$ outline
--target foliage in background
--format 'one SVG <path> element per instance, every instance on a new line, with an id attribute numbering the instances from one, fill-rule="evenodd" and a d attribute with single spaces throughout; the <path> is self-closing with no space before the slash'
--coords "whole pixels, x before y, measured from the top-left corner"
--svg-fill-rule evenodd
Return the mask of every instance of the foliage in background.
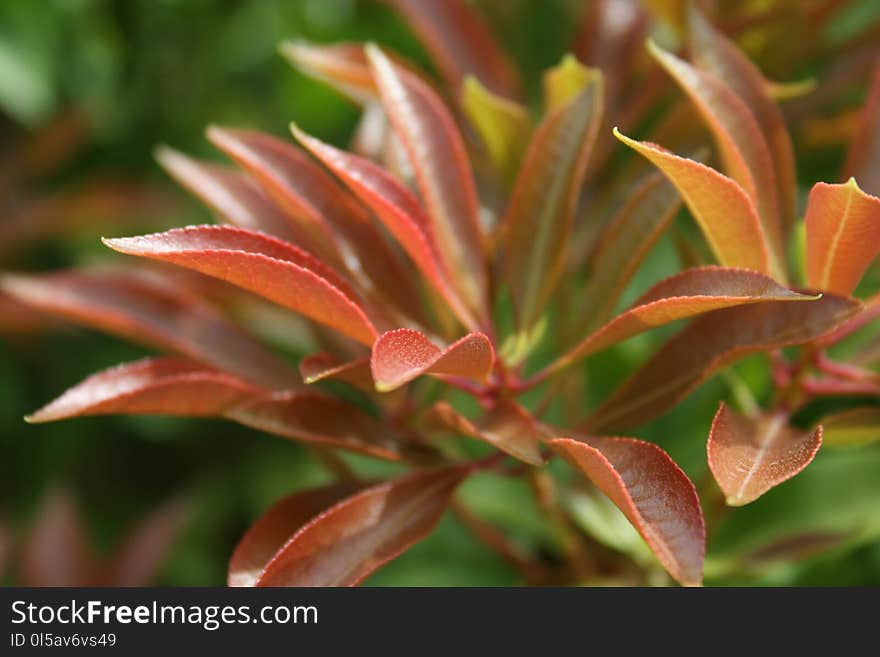
<path id="1" fill-rule="evenodd" d="M 627 516 L 670 573 L 685 584 L 700 581 L 703 519 L 688 479 L 651 443 L 595 437 L 613 427 L 645 425 L 639 433 L 662 444 L 698 479 L 712 539 L 705 575 L 712 581 L 795 581 L 821 560 L 794 571 L 790 565 L 812 554 L 846 555 L 875 538 L 876 445 L 828 456 L 743 511 L 727 512 L 700 464 L 701 426 L 707 428 L 720 388 L 704 388 L 672 412 L 645 426 L 724 364 L 754 351 L 771 351 L 772 389 L 753 358 L 724 376 L 742 416 L 722 404 L 709 435 L 709 466 L 731 503 L 747 503 L 809 464 L 821 440 L 821 430 L 807 430 L 829 413 L 828 399 L 860 407 L 833 416 L 825 432 L 839 443 L 873 439 L 871 344 L 856 355 L 859 366 L 829 359 L 822 350 L 863 326 L 875 311 L 847 298 L 874 254 L 877 202 L 852 184 L 815 186 L 806 209 L 806 285 L 824 296 L 791 292 L 778 284 L 799 280 L 804 251 L 796 239 L 785 245 L 796 216 L 790 144 L 773 98 L 782 98 L 797 146 L 817 150 L 861 132 L 844 167 L 876 194 L 876 111 L 840 112 L 850 88 L 863 88 L 876 54 L 876 25 L 846 32 L 855 11 L 845 3 L 779 4 L 753 15 L 720 2 L 715 19 L 780 80 L 816 71 L 817 89 L 768 82 L 694 14 L 682 13 L 679 3 L 647 3 L 663 22 L 656 26 L 636 4 L 595 2 L 581 12 L 573 50 L 592 70 L 566 59 L 542 79 L 546 118 L 533 130 L 529 107 L 511 102 L 520 89 L 534 90 L 533 76 L 522 82 L 465 5 L 397 2 L 447 82 L 448 101 L 466 129 L 464 143 L 429 87 L 378 51 L 289 44 L 282 53 L 367 106 L 352 148 L 388 166 L 394 177 L 298 132 L 296 136 L 372 210 L 430 283 L 427 290 L 413 290 L 407 275 L 377 280 L 401 253 L 350 222 L 364 213 L 293 147 L 253 133 L 213 129 L 208 137 L 253 175 L 253 180 L 165 149 L 159 161 L 231 222 L 277 234 L 320 256 L 334 273 L 301 251 L 238 229 L 199 229 L 113 243 L 114 248 L 180 264 L 243 285 L 373 348 L 370 368 L 357 359 L 340 370 L 339 357 L 363 352 L 313 325 L 298 325 L 269 314 L 247 294 L 160 269 L 141 275 L 94 272 L 35 279 L 7 278 L 6 290 L 36 305 L 131 336 L 134 315 L 137 336 L 243 378 L 164 359 L 100 374 L 40 412 L 43 419 L 117 410 L 223 415 L 268 431 L 418 464 L 441 461 L 454 465 L 364 490 L 301 532 L 262 570 L 278 543 L 319 510 L 364 484 L 338 484 L 317 493 L 297 493 L 258 522 L 236 551 L 231 579 L 284 583 L 353 581 L 428 532 L 458 480 L 473 474 L 454 504 L 458 521 L 515 568 L 525 581 L 660 581 L 650 552 L 600 490 Z M 343 398 L 303 389 L 270 394 L 253 387 L 289 388 L 286 367 L 192 296 L 219 301 L 253 330 L 303 349 L 305 334 L 326 351 L 299 363 L 306 381 L 339 377 L 358 388 L 372 377 L 384 393 L 426 371 L 477 399 L 484 414 L 462 400 L 420 380 L 412 392 Z M 545 442 L 593 480 L 595 488 L 574 483 L 554 465 L 564 488 L 542 472 L 434 435 L 438 426 L 484 441 L 534 466 L 545 459 L 539 444 L 555 433 L 579 437 Z M 586 382 L 570 364 L 654 326 L 706 312 L 671 339 L 610 397 L 606 394 L 656 343 L 640 337 L 590 359 Z M 609 132 L 614 124 L 702 160 L 713 135 L 721 173 L 617 134 L 666 173 L 672 186 L 643 162 L 623 159 Z M 321 541 L 336 523 L 371 548 L 344 573 L 319 569 L 335 553 Z M 794 19 L 817 35 L 807 53 L 766 45 Z M 320 451 L 326 467 L 344 479 L 393 472 Z M 687 103 L 641 46 L 649 30 L 668 45 L 648 50 L 691 98 Z M 422 552 L 458 534 L 447 526 L 401 561 L 398 574 Z M 463 156 L 465 142 L 472 154 L 482 206 L 478 216 Z M 711 259 L 729 269 L 692 268 L 633 300 L 661 276 Z M 682 33 L 689 36 L 695 68 L 670 53 Z M 459 337 L 448 311 L 472 333 L 443 352 L 431 343 Z M 486 4 L 497 25 L 525 5 Z M 357 526 L 377 504 L 387 504 L 384 522 Z M 776 389 L 770 415 L 761 415 L 749 389 L 760 398 Z M 465 538 L 454 557 L 466 565 L 479 550 Z M 498 258 L 483 281 L 484 243 Z M 790 494 L 803 479 L 819 497 Z M 380 329 L 405 325 L 428 331 L 388 331 L 375 341 Z M 409 196 L 398 180 L 416 187 L 425 206 Z M 777 348 L 807 342 L 797 358 Z M 479 584 L 468 569 L 449 581 Z M 677 188 L 697 225 L 679 212 Z M 408 582 L 433 583 L 417 567 Z M 293 111 L 298 123 L 312 128 L 305 113 Z"/>

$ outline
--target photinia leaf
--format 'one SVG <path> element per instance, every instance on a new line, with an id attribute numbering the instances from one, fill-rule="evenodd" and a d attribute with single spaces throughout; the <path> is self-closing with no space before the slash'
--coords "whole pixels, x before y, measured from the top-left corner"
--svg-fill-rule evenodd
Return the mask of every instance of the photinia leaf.
<path id="1" fill-rule="evenodd" d="M 768 414 L 755 418 L 745 417 L 731 410 L 722 402 L 714 418 L 707 445 L 708 463 L 716 481 L 726 497 L 729 506 L 742 506 L 753 501 L 774 487 L 801 472 L 814 458 L 822 443 L 822 427 L 808 432 L 789 427 L 787 413 Z"/>
<path id="2" fill-rule="evenodd" d="M 253 587 L 260 578 L 270 560 L 302 527 L 315 518 L 323 511 L 364 488 L 365 484 L 354 482 L 340 482 L 324 487 L 297 492 L 282 499 L 265 512 L 248 530 L 236 547 L 229 563 L 228 586 L 237 587 Z"/>
<path id="3" fill-rule="evenodd" d="M 315 258 L 291 245 L 263 234 L 232 227 L 218 226 L 196 226 L 143 236 L 102 240 L 111 248 L 120 252 L 172 263 L 232 283 L 300 313 L 310 319 L 326 325 L 363 344 L 371 345 L 377 336 L 376 329 L 357 300 L 357 294 L 337 275 Z"/>
<path id="4" fill-rule="evenodd" d="M 772 156 L 759 124 L 744 101 L 721 80 L 694 67 L 649 41 L 649 52 L 678 83 L 691 98 L 715 138 L 727 173 L 741 186 L 753 203 L 774 251 L 774 257 L 779 260 L 783 242 L 779 206 L 777 195 L 778 184 Z"/>
<path id="5" fill-rule="evenodd" d="M 552 371 L 568 365 L 579 359 L 607 348 L 616 343 L 641 333 L 677 320 L 723 308 L 768 301 L 815 301 L 818 297 L 798 293 L 782 287 L 769 277 L 749 270 L 714 267 L 704 267 L 687 270 L 664 280 L 654 286 L 634 303 L 630 308 L 599 329 L 582 340 L 575 348 L 555 361 L 548 369 Z"/>
<path id="6" fill-rule="evenodd" d="M 436 93 L 421 80 L 396 66 L 375 46 L 367 46 L 366 50 L 386 113 L 413 166 L 420 194 L 430 218 L 435 242 L 455 285 L 470 309 L 484 320 L 488 301 L 488 283 L 479 218 L 479 204 L 464 142 L 452 117 Z"/>
<path id="7" fill-rule="evenodd" d="M 294 68 L 333 87 L 359 104 L 365 105 L 374 100 L 377 94 L 375 84 L 364 51 L 363 45 L 358 43 L 313 44 L 301 41 L 285 41 L 279 45 L 279 51 Z"/>
<path id="8" fill-rule="evenodd" d="M 605 493 L 632 523 L 672 577 L 684 585 L 695 586 L 701 585 L 706 535 L 702 512 L 695 488 L 686 475 L 661 448 L 651 443 L 630 438 L 610 437 L 591 439 L 589 443 L 567 438 L 557 438 L 547 441 L 548 445 Z"/>
<path id="9" fill-rule="evenodd" d="M 464 0 L 445 0 L 441 2 L 425 2 L 421 0 L 388 0 L 406 19 L 428 51 L 450 88 L 459 89 L 466 75 L 474 75 L 482 84 L 498 94 L 509 97 L 516 97 L 520 87 L 516 69 L 477 14 Z"/>
<path id="10" fill-rule="evenodd" d="M 28 586 L 39 587 L 65 587 L 95 585 L 96 567 L 79 514 L 69 493 L 63 489 L 56 489 L 49 492 L 39 510 L 35 524 L 30 530 L 24 548 L 21 568 L 23 583 Z"/>
<path id="11" fill-rule="evenodd" d="M 755 208 L 748 196 L 735 181 L 698 162 L 678 156 L 655 144 L 635 141 L 624 135 L 615 128 L 614 133 L 616 137 L 651 161 L 665 174 L 678 190 L 703 232 L 713 252 L 720 263 L 725 266 L 750 268 L 763 273 L 771 274 L 771 263 L 766 237 Z"/>
<path id="12" fill-rule="evenodd" d="M 698 66 L 724 82 L 748 107 L 759 127 L 770 152 L 776 177 L 777 190 L 776 194 L 779 206 L 780 227 L 784 232 L 776 237 L 783 238 L 785 230 L 793 222 L 795 215 L 795 196 L 796 180 L 793 148 L 782 112 L 770 96 L 768 85 L 762 74 L 732 41 L 728 39 L 712 25 L 695 5 L 691 5 L 689 14 L 690 32 L 693 55 Z M 764 182 L 759 171 L 754 171 L 756 183 Z"/>
<path id="13" fill-rule="evenodd" d="M 312 250 L 308 235 L 282 213 L 256 183 L 243 174 L 226 168 L 197 160 L 165 145 L 156 149 L 155 156 L 158 162 L 175 180 L 202 200 L 226 222 L 243 228 L 263 231 L 286 241 L 301 245 L 308 250 Z"/>
<path id="14" fill-rule="evenodd" d="M 56 399 L 26 418 L 27 422 L 38 423 L 83 416 L 114 414 L 160 414 L 182 416 L 219 416 L 227 409 L 251 398 L 265 393 L 232 376 L 176 358 L 148 358 L 114 367 L 92 375 L 68 390 Z"/>
<path id="15" fill-rule="evenodd" d="M 526 410 L 511 400 L 500 400 L 497 404 L 477 419 L 472 421 L 459 413 L 447 402 L 437 402 L 428 413 L 431 420 L 449 429 L 474 439 L 483 441 L 516 458 L 531 465 L 539 466 L 544 464 L 544 459 L 540 451 L 536 421 Z"/>
<path id="16" fill-rule="evenodd" d="M 856 137 L 853 141 L 848 152 L 844 168 L 845 175 L 857 178 L 868 193 L 880 197 L 880 62 L 875 67 L 872 81 L 868 96 L 863 107 L 860 125 L 856 132 Z"/>
<path id="17" fill-rule="evenodd" d="M 805 219 L 806 231 L 806 262 L 807 284 L 818 289 L 846 295 L 854 290 L 870 263 L 880 251 L 880 198 L 869 195 L 862 191 L 853 178 L 846 184 L 816 183 L 810 192 Z"/>
<path id="18" fill-rule="evenodd" d="M 186 516 L 187 506 L 181 499 L 173 499 L 154 510 L 137 522 L 124 539 L 122 545 L 118 548 L 102 584 L 125 587 L 146 587 L 154 584 L 156 576 L 180 531 Z"/>
<path id="19" fill-rule="evenodd" d="M 251 173 L 278 205 L 305 229 L 320 232 L 319 238 L 329 242 L 321 253 L 329 255 L 329 263 L 346 267 L 361 289 L 378 294 L 412 317 L 419 319 L 421 315 L 418 288 L 411 280 L 403 263 L 394 251 L 389 248 L 368 214 L 331 176 L 294 145 L 262 133 L 213 127 L 208 130 L 208 139 Z"/>
<path id="20" fill-rule="evenodd" d="M 258 385 L 275 389 L 289 387 L 296 379 L 296 373 L 255 339 L 243 332 L 213 308 L 160 280 L 116 270 L 102 271 L 71 271 L 38 276 L 5 275 L 0 280 L 0 287 L 11 296 L 31 306 L 76 322 L 183 355 L 209 366 L 232 373 Z"/>
<path id="21" fill-rule="evenodd" d="M 546 117 L 533 136 L 514 188 L 510 202 L 502 223 L 505 258 L 505 278 L 510 286 L 520 330 L 530 330 L 537 321 L 562 272 L 565 260 L 565 249 L 561 248 L 569 238 L 588 158 L 594 142 L 603 111 L 601 74 L 593 69 L 587 77 L 586 86 L 568 103 Z"/>
<path id="22" fill-rule="evenodd" d="M 461 94 L 461 108 L 479 136 L 495 169 L 505 182 L 512 182 L 519 168 L 532 128 L 531 122 L 526 108 L 515 102 L 494 94 L 481 85 L 477 79 L 468 75 L 464 81 Z"/>
<path id="23" fill-rule="evenodd" d="M 566 54 L 558 65 L 546 71 L 542 78 L 544 101 L 544 112 L 549 114 L 563 107 L 571 102 L 589 85 L 593 83 L 597 77 L 601 75 L 596 69 L 589 68 L 583 65 L 572 54 Z"/>
<path id="24" fill-rule="evenodd" d="M 720 369 L 737 360 L 753 353 L 804 343 L 822 337 L 858 312 L 862 305 L 857 300 L 826 294 L 817 300 L 793 303 L 789 301 L 770 301 L 712 311 L 698 318 L 672 338 L 593 413 L 586 423 L 590 431 L 603 431 L 642 424 L 662 414 Z"/>
<path id="25" fill-rule="evenodd" d="M 585 300 L 584 307 L 589 308 L 591 328 L 599 325 L 610 317 L 625 288 L 648 253 L 680 208 L 680 198 L 674 186 L 658 171 L 650 175 L 630 193 L 627 200 L 611 220 L 595 247 L 588 286 L 584 294 Z"/>
<path id="26" fill-rule="evenodd" d="M 864 407 L 851 409 L 826 416 L 822 419 L 823 433 L 823 444 L 829 447 L 848 446 L 857 446 L 876 442 L 880 437 L 880 408 L 874 407 Z"/>
<path id="27" fill-rule="evenodd" d="M 351 404 L 316 390 L 290 390 L 258 398 L 227 410 L 224 417 L 264 432 L 300 441 L 349 450 L 388 460 L 398 460 L 400 456 L 397 445 L 390 429 L 378 420 Z"/>
<path id="28" fill-rule="evenodd" d="M 370 368 L 370 358 L 366 357 L 343 363 L 339 363 L 337 359 L 330 354 L 323 352 L 304 357 L 300 362 L 299 369 L 305 383 L 310 384 L 327 379 L 333 379 L 343 381 L 362 389 L 370 391 L 374 389 L 374 384 Z"/>
<path id="29" fill-rule="evenodd" d="M 481 333 L 470 333 L 443 350 L 434 344 L 424 334 L 412 329 L 400 328 L 382 334 L 374 343 L 371 359 L 371 368 L 377 391 L 383 392 L 391 391 L 424 374 L 447 375 L 481 381 L 487 380 L 494 363 L 494 349 L 488 337 Z"/>
<path id="30" fill-rule="evenodd" d="M 468 475 L 468 468 L 452 467 L 417 472 L 404 478 L 387 482 L 365 489 L 327 509 L 296 532 L 270 560 L 256 582 L 256 586 L 355 586 L 374 571 L 428 535 L 443 515 L 454 489 Z"/>
<path id="31" fill-rule="evenodd" d="M 389 173 L 368 159 L 352 155 L 313 138 L 292 125 L 291 129 L 298 141 L 345 182 L 366 205 L 371 208 L 433 286 L 450 306 L 465 326 L 475 328 L 477 324 L 471 312 L 464 304 L 450 283 L 449 275 L 439 256 L 430 223 L 415 196 Z"/>

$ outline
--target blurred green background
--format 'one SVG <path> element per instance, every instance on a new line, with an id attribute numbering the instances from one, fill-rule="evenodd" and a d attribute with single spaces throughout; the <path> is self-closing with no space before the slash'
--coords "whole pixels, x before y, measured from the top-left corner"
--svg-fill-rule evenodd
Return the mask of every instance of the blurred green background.
<path id="1" fill-rule="evenodd" d="M 14 153 L 17 143 L 63 113 L 75 110 L 83 115 L 90 131 L 83 147 L 60 167 L 21 188 L 0 192 L 18 197 L 46 194 L 109 172 L 151 184 L 174 201 L 169 211 L 137 219 L 148 230 L 211 220 L 209 213 L 164 177 L 152 159 L 152 148 L 163 142 L 193 154 L 217 157 L 201 135 L 207 123 L 251 127 L 283 136 L 291 119 L 330 143 L 345 144 L 357 117 L 357 109 L 326 87 L 293 71 L 277 53 L 277 44 L 288 37 L 319 41 L 370 40 L 389 46 L 429 69 L 426 55 L 405 25 L 383 3 L 352 0 L 6 0 L 0 4 L 0 159 Z M 26 425 L 21 418 L 92 372 L 145 355 L 146 351 L 98 333 L 70 328 L 0 339 L 0 520 L 20 540 L 37 517 L 47 491 L 62 485 L 73 494 L 96 550 L 108 555 L 138 518 L 171 497 L 186 497 L 190 511 L 157 582 L 168 585 L 222 585 L 225 581 L 227 559 L 240 535 L 260 512 L 288 492 L 332 478 L 299 445 L 224 422 L 132 417 L 90 418 L 45 425 Z M 737 579 L 724 576 L 724 558 L 707 566 L 707 583 L 812 584 L 880 584 L 880 453 L 875 449 L 825 452 L 800 476 L 744 510 L 732 513 L 712 547 L 722 556 L 749 550 L 780 527 L 810 523 L 860 534 L 839 550 Z M 515 574 L 478 543 L 454 519 L 446 518 L 433 536 L 368 580 L 383 585 L 503 585 L 517 582 Z M 502 40 L 526 74 L 528 88 L 537 88 L 540 71 L 559 60 L 570 40 L 572 1 L 487 3 L 503 32 Z M 698 483 L 705 475 L 705 439 L 718 398 L 730 393 L 718 378 L 638 435 L 658 441 Z M 517 483 L 486 475 L 469 482 L 463 493 L 479 514 L 533 545 L 551 541 L 526 488 Z M 64 240 L 26 244 L 4 255 L 0 268 L 38 271 L 109 258 L 98 242 L 100 231 L 85 229 Z M 630 342 L 591 361 L 592 396 L 604 395 L 655 347 L 662 334 Z M 634 286 L 643 289 L 677 267 L 671 240 L 665 241 L 642 270 Z M 842 154 L 833 150 L 811 159 L 801 172 L 805 180 L 833 178 Z M 736 368 L 760 399 L 767 390 L 760 360 L 746 361 Z M 128 218 L 117 229 L 102 224 L 105 234 L 129 234 Z M 1 581 L 16 583 L 15 568 L 8 568 Z M 856 3 L 870 12 L 872 1 Z"/>

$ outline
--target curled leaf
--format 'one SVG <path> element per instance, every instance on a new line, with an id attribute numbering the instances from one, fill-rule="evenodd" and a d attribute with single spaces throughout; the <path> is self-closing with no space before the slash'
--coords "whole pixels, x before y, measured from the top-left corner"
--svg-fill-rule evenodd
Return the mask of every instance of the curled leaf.
<path id="1" fill-rule="evenodd" d="M 591 439 L 589 443 L 567 438 L 557 438 L 547 441 L 549 446 L 592 482 L 613 501 L 635 527 L 672 577 L 684 585 L 695 586 L 701 584 L 706 536 L 702 512 L 695 488 L 686 475 L 661 448 L 651 443 L 630 438 L 612 437 Z"/>
<path id="2" fill-rule="evenodd" d="M 750 268 L 763 273 L 771 273 L 771 263 L 766 237 L 755 208 L 748 196 L 735 181 L 698 162 L 678 156 L 652 143 L 635 141 L 624 135 L 615 128 L 614 133 L 618 139 L 638 152 L 655 164 L 676 187 L 702 230 L 719 263 L 725 266 Z"/>
<path id="3" fill-rule="evenodd" d="M 418 472 L 405 478 L 387 482 L 365 489 L 325 510 L 297 531 L 270 560 L 256 582 L 256 586 L 354 586 L 376 570 L 428 535 L 443 515 L 452 493 L 469 471 L 464 468 L 453 467 Z"/>
<path id="4" fill-rule="evenodd" d="M 360 490 L 365 485 L 355 482 L 340 482 L 324 487 L 297 492 L 284 498 L 275 504 L 253 523 L 237 545 L 230 560 L 227 585 L 234 587 L 247 587 L 254 586 L 261 576 L 266 566 L 272 558 L 298 530 L 325 510 Z"/>
<path id="5" fill-rule="evenodd" d="M 536 421 L 527 411 L 513 401 L 502 400 L 491 409 L 473 421 L 460 414 L 448 402 L 439 402 L 430 409 L 430 416 L 432 420 L 447 428 L 474 439 L 483 441 L 512 456 L 531 465 L 541 466 L 545 461 L 540 451 Z"/>
<path id="6" fill-rule="evenodd" d="M 857 300 L 826 294 L 816 301 L 770 301 L 716 310 L 699 317 L 668 341 L 588 418 L 586 425 L 590 431 L 606 431 L 614 428 L 639 425 L 653 419 L 673 406 L 718 370 L 737 360 L 753 353 L 807 342 L 821 338 L 859 311 L 861 305 Z"/>
<path id="7" fill-rule="evenodd" d="M 434 344 L 424 334 L 412 329 L 402 328 L 386 332 L 379 337 L 373 347 L 371 359 L 371 368 L 377 391 L 385 392 L 395 389 L 423 374 L 447 375 L 481 381 L 487 380 L 494 362 L 494 350 L 488 337 L 481 333 L 470 333 L 443 350 Z"/>
<path id="8" fill-rule="evenodd" d="M 815 301 L 818 297 L 794 292 L 777 284 L 774 280 L 762 274 L 748 270 L 716 267 L 704 267 L 687 270 L 658 283 L 635 302 L 630 308 L 584 339 L 571 351 L 554 362 L 548 369 L 555 370 L 628 338 L 671 322 L 723 308 L 768 301 Z"/>
<path id="9" fill-rule="evenodd" d="M 753 419 L 740 415 L 721 403 L 713 422 L 707 445 L 708 462 L 715 479 L 727 498 L 727 505 L 740 506 L 750 503 L 774 487 L 799 473 L 813 460 L 822 442 L 822 427 L 806 432 L 789 427 L 787 413 L 766 415 Z"/>
<path id="10" fill-rule="evenodd" d="M 850 294 L 855 288 L 871 262 L 880 251 L 880 199 L 862 191 L 854 179 L 844 184 L 816 183 L 810 192 L 805 219 L 806 229 L 806 258 L 807 282 L 809 286 L 839 294 Z"/>
<path id="11" fill-rule="evenodd" d="M 324 324 L 361 343 L 371 345 L 377 335 L 376 329 L 357 300 L 357 295 L 346 282 L 315 258 L 291 245 L 263 234 L 231 227 L 209 226 L 195 226 L 142 236 L 102 240 L 111 248 L 120 252 L 168 262 L 225 280 L 298 312 L 310 319 Z"/>
<path id="12" fill-rule="evenodd" d="M 188 294 L 172 287 L 168 281 L 114 270 L 102 271 L 71 271 L 38 276 L 5 275 L 0 280 L 0 287 L 14 298 L 38 309 L 89 326 L 183 355 L 209 366 L 233 373 L 259 385 L 274 389 L 289 387 L 297 375 L 259 342 L 239 329 L 217 311 Z"/>

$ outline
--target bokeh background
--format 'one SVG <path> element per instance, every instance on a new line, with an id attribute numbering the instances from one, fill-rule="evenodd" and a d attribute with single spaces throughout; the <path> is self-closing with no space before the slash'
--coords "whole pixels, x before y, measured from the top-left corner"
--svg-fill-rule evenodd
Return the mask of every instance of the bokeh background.
<path id="1" fill-rule="evenodd" d="M 210 214 L 166 178 L 153 160 L 152 149 L 161 142 L 200 156 L 219 157 L 202 137 L 205 125 L 212 123 L 253 128 L 284 136 L 291 119 L 327 142 L 345 144 L 359 111 L 328 88 L 292 70 L 277 53 L 277 43 L 290 37 L 318 41 L 371 40 L 397 50 L 430 71 L 429 59 L 405 24 L 382 2 L 357 0 L 7 0 L 0 4 L 0 269 L 38 271 L 117 258 L 101 247 L 98 238 L 210 221 Z M 31 317 L 0 303 L 0 579 L 5 584 L 25 582 L 23 565 L 36 554 L 57 559 L 68 540 L 86 540 L 101 559 L 109 559 L 142 519 L 172 503 L 179 505 L 170 548 L 154 582 L 166 585 L 223 585 L 228 557 L 241 534 L 260 512 L 289 491 L 329 480 L 333 476 L 300 445 L 220 421 L 133 417 L 88 418 L 47 425 L 26 425 L 21 418 L 94 371 L 147 354 L 144 350 L 107 336 Z M 859 534 L 842 547 L 803 559 L 734 578 L 707 567 L 707 584 L 880 584 L 880 453 L 874 449 L 823 452 L 803 474 L 725 521 L 715 553 L 734 556 L 784 527 L 812 522 Z M 452 518 L 446 518 L 432 537 L 372 577 L 368 583 L 388 585 L 503 585 L 517 582 L 515 575 Z M 559 61 L 572 37 L 577 2 L 561 0 L 478 2 L 525 74 L 528 89 L 537 90 L 541 71 Z M 697 482 L 705 475 L 705 439 L 719 397 L 731 394 L 724 379 L 718 377 L 670 413 L 638 433 L 663 445 Z M 481 516 L 535 546 L 549 539 L 528 490 L 513 482 L 486 475 L 469 482 L 463 494 Z M 591 395 L 600 398 L 651 351 L 665 333 L 632 341 L 590 361 Z M 843 156 L 842 138 L 798 143 L 802 191 L 817 179 L 834 180 Z M 677 268 L 674 245 L 666 239 L 633 284 L 641 289 Z M 879 19 L 877 1 L 855 2 L 831 28 L 846 36 Z M 76 509 L 82 537 L 36 532 L 46 517 Z M 760 399 L 768 390 L 757 358 L 738 365 L 736 371 Z M 824 73 L 805 63 L 795 79 Z M 855 105 L 861 98 L 858 88 L 842 101 Z"/>

